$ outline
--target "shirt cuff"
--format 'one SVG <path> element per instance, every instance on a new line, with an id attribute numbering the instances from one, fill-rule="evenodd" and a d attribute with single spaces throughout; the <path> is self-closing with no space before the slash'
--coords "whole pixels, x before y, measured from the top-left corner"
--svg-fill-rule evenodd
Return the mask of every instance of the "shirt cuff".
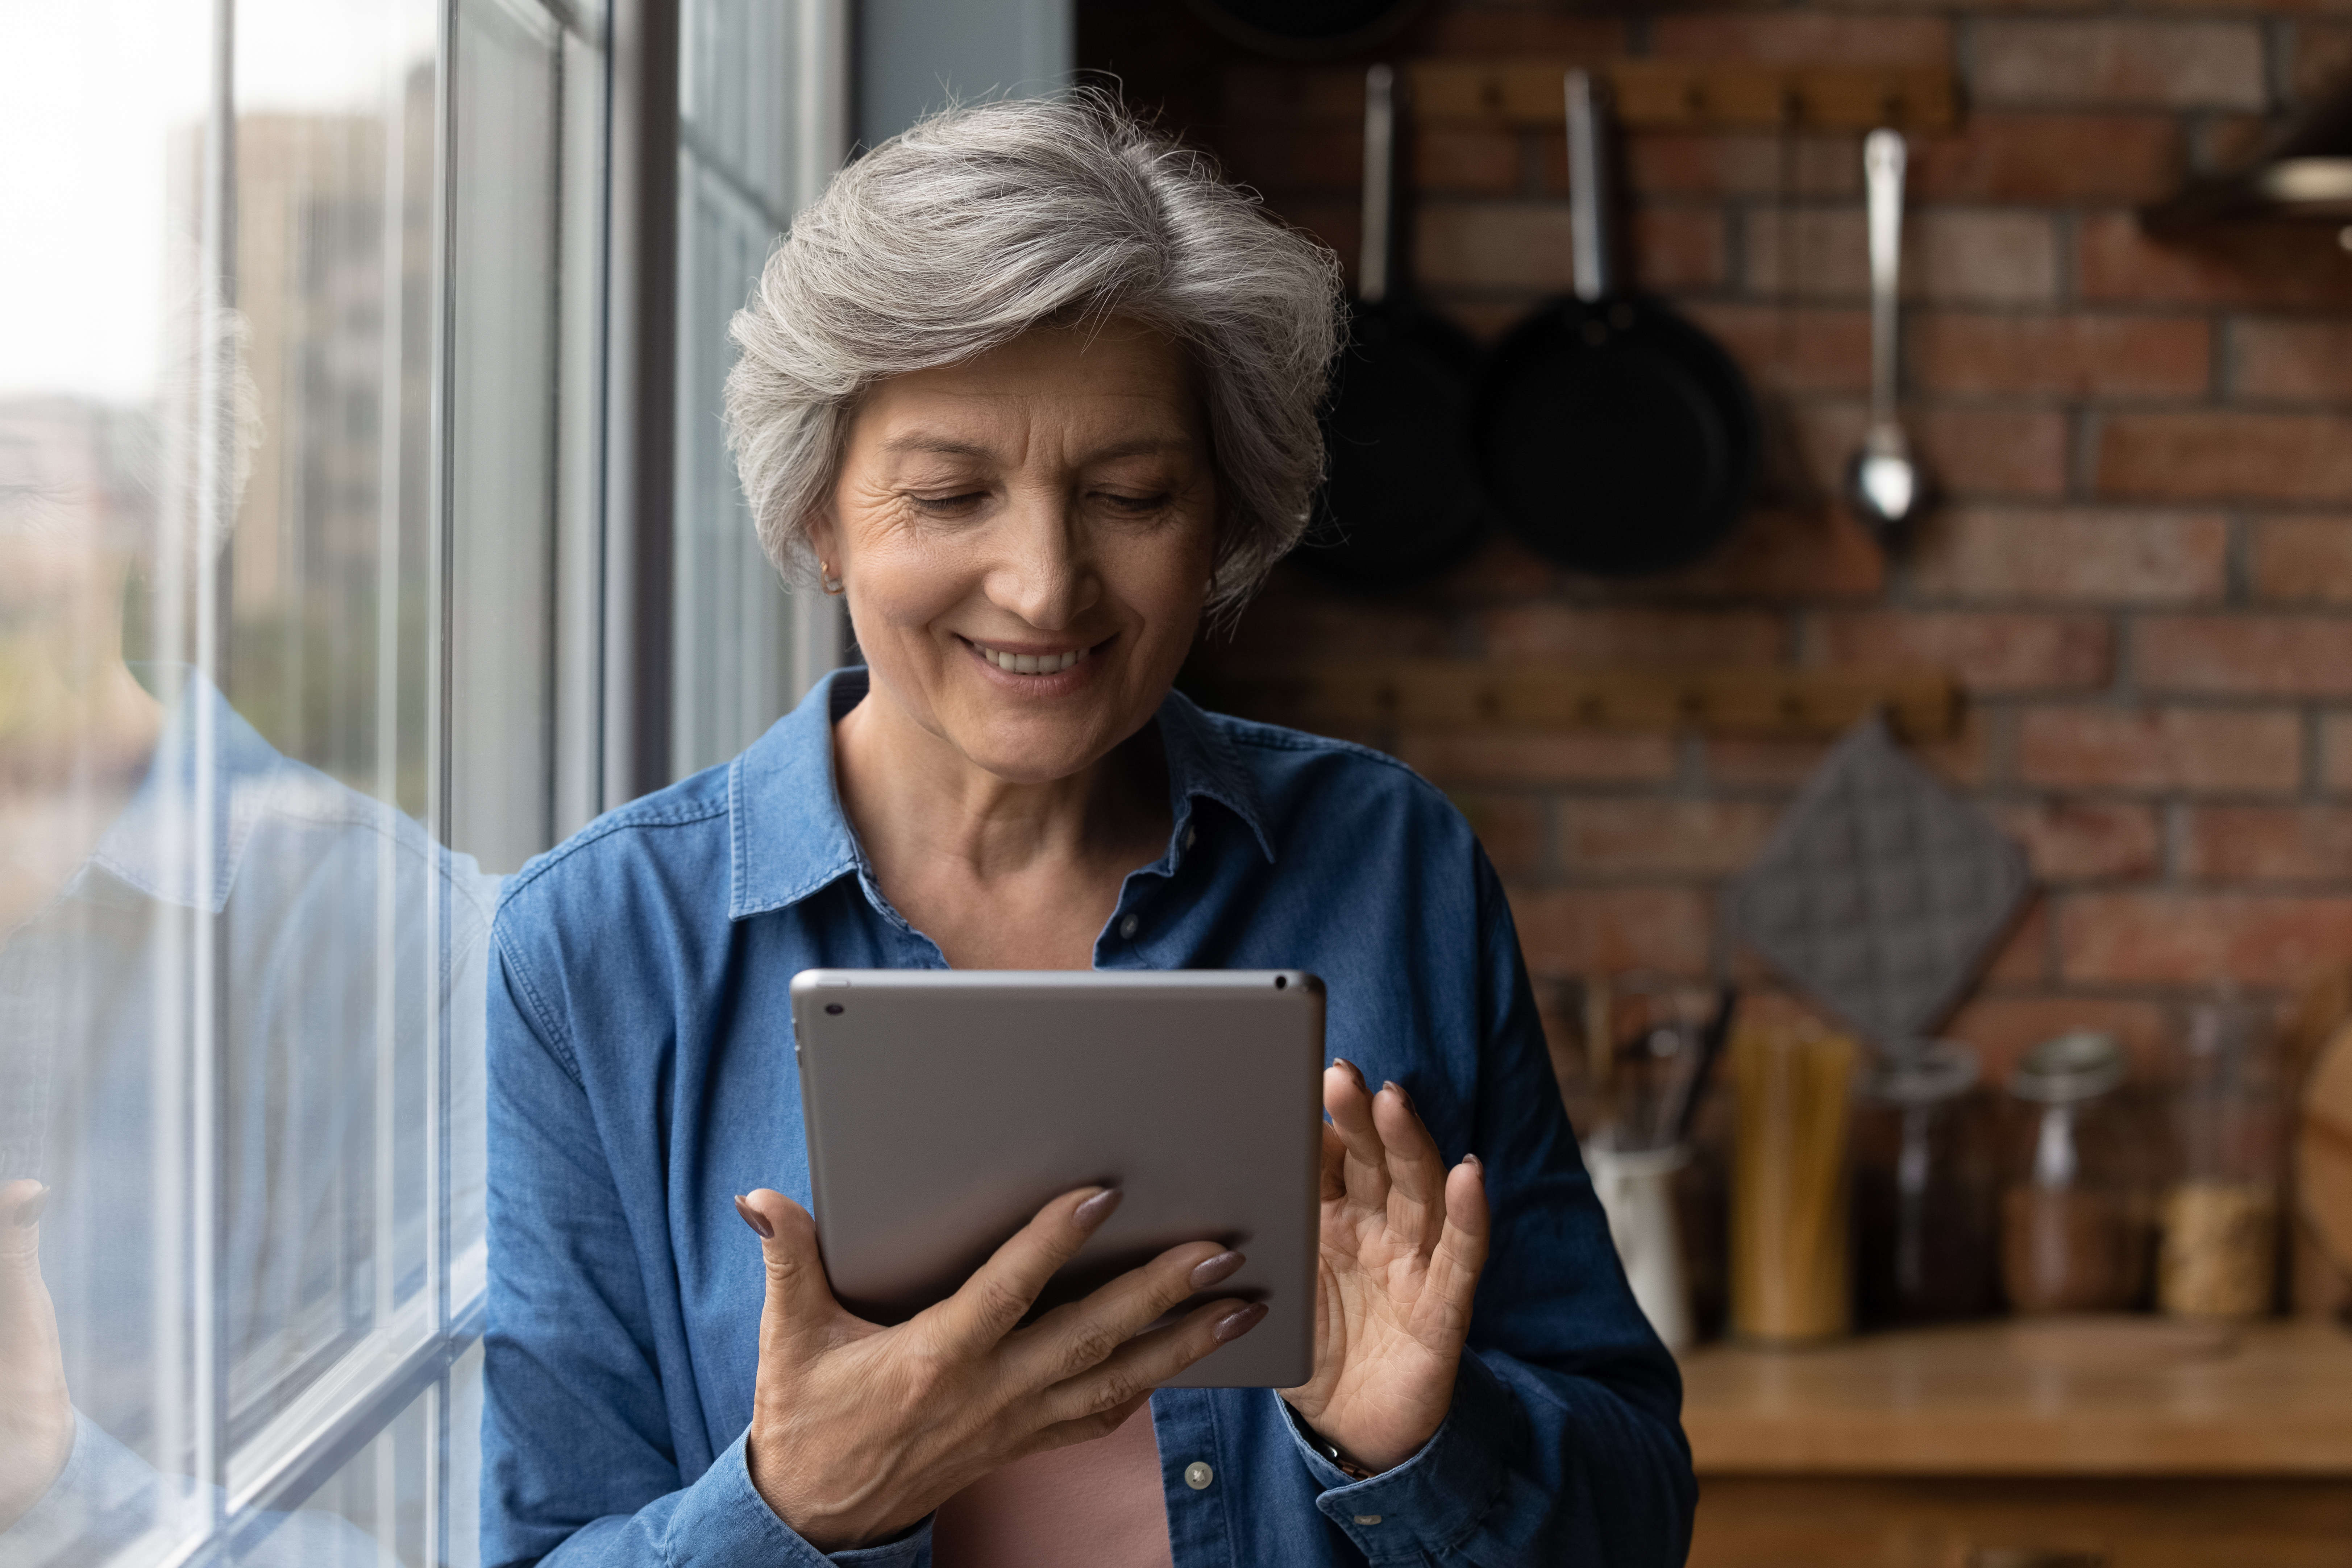
<path id="1" fill-rule="evenodd" d="M 1470 1534 L 1506 1487 L 1509 1455 L 1525 1444 L 1524 1415 L 1508 1387 L 1477 1355 L 1465 1350 L 1459 1364 L 1454 1398 L 1445 1420 L 1429 1441 L 1407 1460 L 1368 1479 L 1354 1480 L 1309 1447 L 1287 1420 L 1284 1424 L 1303 1460 L 1323 1488 L 1316 1505 L 1372 1563 L 1398 1561 L 1419 1563 L 1444 1552 Z"/>
<path id="2" fill-rule="evenodd" d="M 74 1439 L 65 1466 L 46 1493 L 22 1516 L 0 1534 L 1 1557 L 15 1568 L 37 1568 L 41 1564 L 98 1561 L 138 1535 L 148 1524 L 156 1472 L 144 1461 L 77 1411 Z"/>
<path id="3" fill-rule="evenodd" d="M 780 1519 L 750 1480 L 746 1458 L 748 1430 L 718 1457 L 709 1470 L 682 1494 L 668 1528 L 669 1561 L 681 1568 L 733 1568 L 751 1562 L 783 1568 L 929 1568 L 932 1521 L 929 1516 L 910 1531 L 888 1542 L 825 1555 L 803 1539 Z"/>

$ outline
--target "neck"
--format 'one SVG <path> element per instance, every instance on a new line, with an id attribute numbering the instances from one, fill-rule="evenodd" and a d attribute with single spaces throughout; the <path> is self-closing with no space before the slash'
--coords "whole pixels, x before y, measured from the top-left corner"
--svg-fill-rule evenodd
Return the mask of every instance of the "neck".
<path id="1" fill-rule="evenodd" d="M 897 706 L 878 684 L 835 728 L 835 773 L 842 802 L 886 897 L 959 967 L 1009 968 L 1087 967 L 1096 936 L 1115 908 L 1124 877 L 1161 852 L 1171 823 L 1164 779 L 1144 732 L 1072 776 L 1040 782 L 1012 782 L 980 768 Z"/>
<path id="2" fill-rule="evenodd" d="M 135 792 L 152 756 L 163 721 L 163 709 L 118 659 L 90 660 L 33 656 L 16 664 L 5 733 L 0 733 L 0 933 L 11 930 L 39 910 L 81 868 Z"/>

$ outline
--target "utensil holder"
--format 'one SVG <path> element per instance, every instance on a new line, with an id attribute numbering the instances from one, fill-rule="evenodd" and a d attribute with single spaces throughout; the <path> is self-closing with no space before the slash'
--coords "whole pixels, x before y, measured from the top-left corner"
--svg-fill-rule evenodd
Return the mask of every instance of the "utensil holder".
<path id="1" fill-rule="evenodd" d="M 1613 1127 L 1597 1130 L 1584 1149 L 1586 1164 L 1635 1300 L 1655 1333 L 1670 1351 L 1680 1351 L 1695 1342 L 1695 1330 L 1674 1193 L 1675 1174 L 1689 1162 L 1685 1146 L 1619 1152 Z"/>
<path id="2" fill-rule="evenodd" d="M 1736 1335 L 1760 1343 L 1799 1343 L 1837 1337 L 1851 1331 L 1853 1298 L 1848 1167 L 1851 1083 L 1859 1051 L 1852 1039 L 1826 1033 L 1743 1029 L 1730 1048 L 1736 1105 L 1731 1223 L 1732 1322 Z"/>

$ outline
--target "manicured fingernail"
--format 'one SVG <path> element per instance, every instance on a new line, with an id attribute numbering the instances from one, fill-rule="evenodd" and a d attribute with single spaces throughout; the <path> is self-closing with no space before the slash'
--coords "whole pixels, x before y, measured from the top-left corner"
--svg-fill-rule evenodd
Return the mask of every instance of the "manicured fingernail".
<path id="1" fill-rule="evenodd" d="M 1229 1278 L 1244 1265 L 1245 1258 L 1242 1252 L 1229 1249 L 1201 1263 L 1192 1270 L 1189 1278 L 1190 1287 L 1196 1290 L 1206 1289 Z"/>
<path id="2" fill-rule="evenodd" d="M 1366 1087 L 1366 1080 L 1360 1068 L 1346 1058 L 1334 1057 L 1332 1064 L 1346 1070 L 1360 1089 Z"/>
<path id="3" fill-rule="evenodd" d="M 1465 1153 L 1462 1163 L 1472 1169 L 1483 1180 L 1483 1163 L 1475 1153 Z"/>
<path id="4" fill-rule="evenodd" d="M 1417 1107 L 1411 1094 L 1402 1085 L 1391 1080 L 1384 1080 L 1382 1088 L 1387 1090 L 1393 1090 L 1407 1106 L 1417 1110 Z"/>
<path id="5" fill-rule="evenodd" d="M 1073 1220 L 1082 1231 L 1090 1232 L 1099 1226 L 1118 1207 L 1123 1197 L 1122 1190 L 1115 1188 L 1107 1188 L 1084 1201 L 1073 1213 Z"/>
<path id="6" fill-rule="evenodd" d="M 1254 1303 L 1227 1315 L 1217 1322 L 1213 1331 L 1213 1336 L 1218 1344 L 1228 1343 L 1256 1327 L 1267 1314 L 1268 1309 L 1265 1303 Z"/>
<path id="7" fill-rule="evenodd" d="M 14 1215 L 14 1224 L 20 1228 L 29 1228 L 37 1223 L 46 1208 L 53 1191 L 46 1186 L 18 1205 Z"/>
<path id="8" fill-rule="evenodd" d="M 772 1224 L 747 1202 L 744 1196 L 739 1195 L 733 1199 L 738 1213 L 747 1225 L 764 1240 L 772 1239 L 774 1233 Z"/>

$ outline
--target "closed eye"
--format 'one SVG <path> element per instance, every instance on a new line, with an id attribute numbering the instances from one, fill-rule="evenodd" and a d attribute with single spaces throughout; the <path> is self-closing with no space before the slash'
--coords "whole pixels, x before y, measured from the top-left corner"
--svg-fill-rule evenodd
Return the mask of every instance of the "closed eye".
<path id="1" fill-rule="evenodd" d="M 964 515 L 975 509 L 987 499 L 988 492 L 983 489 L 940 496 L 909 495 L 908 499 L 916 507 L 929 515 L 948 517 Z"/>

